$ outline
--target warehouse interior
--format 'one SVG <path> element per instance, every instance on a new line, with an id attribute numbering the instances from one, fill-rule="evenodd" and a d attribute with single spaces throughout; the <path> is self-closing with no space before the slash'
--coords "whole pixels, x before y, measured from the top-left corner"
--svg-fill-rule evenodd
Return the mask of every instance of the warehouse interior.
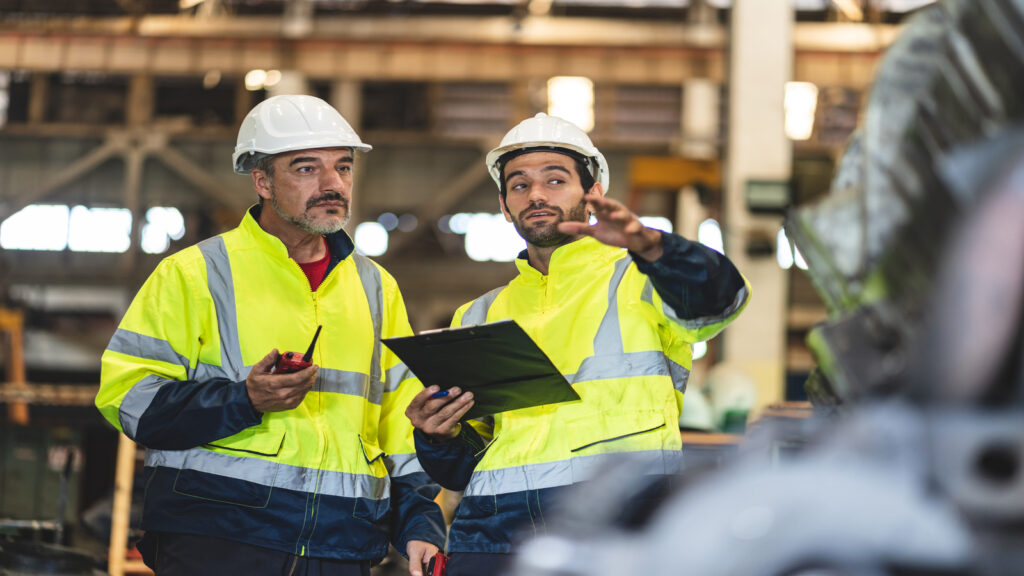
<path id="1" fill-rule="evenodd" d="M 127 500 L 114 508 L 119 467 L 140 457 L 94 409 L 102 353 L 135 293 L 163 257 L 235 226 L 256 197 L 250 179 L 233 173 L 230 160 L 239 124 L 254 104 L 278 94 L 314 94 L 335 106 L 374 150 L 357 156 L 351 233 L 358 248 L 397 278 L 415 331 L 447 327 L 457 306 L 511 280 L 523 242 L 501 216 L 483 157 L 518 121 L 544 111 L 584 126 L 610 163 L 610 196 L 626 204 L 646 222 L 724 251 L 748 279 L 755 294 L 746 312 L 720 336 L 696 349 L 681 425 L 697 479 L 718 478 L 664 504 L 678 514 L 626 531 L 594 510 L 569 516 L 563 536 L 536 543 L 515 574 L 587 574 L 643 551 L 651 565 L 635 574 L 1021 574 L 1024 555 L 1009 552 L 1021 538 L 1024 438 L 1020 419 L 1022 335 L 1021 211 L 1012 196 L 985 221 L 916 194 L 944 178 L 978 190 L 983 157 L 1010 163 L 1020 136 L 999 136 L 1021 118 L 1009 95 L 1023 83 L 1024 4 L 1008 0 L 340 0 L 0 0 L 0 419 L 0 537 L 54 543 L 89 554 L 105 574 L 148 573 L 131 555 Z M 933 422 L 904 402 L 945 408 L 947 458 L 934 456 L 931 474 L 960 478 L 946 489 L 963 520 L 933 538 L 948 545 L 940 562 L 929 547 L 894 537 L 930 516 L 909 511 L 887 524 L 891 546 L 852 545 L 861 562 L 785 564 L 780 540 L 747 538 L 748 557 L 767 559 L 758 570 L 725 565 L 730 539 L 672 549 L 669 539 L 685 540 L 684 520 L 735 532 L 759 523 L 750 510 L 701 516 L 697 495 L 725 510 L 764 488 L 807 497 L 804 508 L 788 508 L 790 525 L 818 526 L 818 537 L 795 529 L 804 544 L 830 552 L 829 511 L 836 500 L 871 502 L 885 514 L 885 478 L 867 475 L 846 487 L 824 456 L 787 479 L 728 471 L 727 463 L 746 455 L 776 471 L 820 436 L 835 450 L 872 444 L 871 429 L 891 434 L 890 465 L 901 470 L 932 446 L 918 438 Z M 923 75 L 977 78 L 965 61 L 992 81 L 942 88 L 971 102 L 999 103 L 954 115 L 956 102 L 924 87 Z M 987 492 L 953 471 L 957 454 L 998 477 Z M 881 65 L 915 22 L 925 22 L 888 73 L 889 92 L 879 89 Z M 908 132 L 943 152 L 924 159 L 899 147 Z M 951 153 L 979 140 L 997 143 L 957 165 Z M 935 47 L 942 25 L 956 32 L 949 64 Z M 877 525 L 853 518 L 834 538 L 871 533 Z M 969 266 L 978 285 L 957 285 L 949 261 Z M 957 27 L 977 11 L 1003 28 Z M 947 342 L 957 331 L 979 351 L 976 359 Z M 991 233 L 984 248 L 967 242 L 972 223 Z M 905 551 L 903 566 L 863 563 Z M 896 192 L 858 200 L 850 196 L 871 186 Z M 838 487 L 831 497 L 814 492 L 834 474 Z M 629 501 L 610 476 L 602 489 Z M 932 297 L 956 311 L 938 319 Z M 916 361 L 925 347 L 946 362 Z M 872 254 L 859 263 L 846 258 L 859 247 Z M 1000 414 L 982 418 L 965 405 Z M 989 277 L 1006 281 L 984 293 Z M 882 399 L 898 403 L 869 412 Z"/>

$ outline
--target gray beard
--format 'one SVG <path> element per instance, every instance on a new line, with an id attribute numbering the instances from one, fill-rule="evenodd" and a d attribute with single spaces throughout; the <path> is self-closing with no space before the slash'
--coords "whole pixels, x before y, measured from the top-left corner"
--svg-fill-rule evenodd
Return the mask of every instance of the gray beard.
<path id="1" fill-rule="evenodd" d="M 271 183 L 271 204 L 275 211 L 281 218 L 290 223 L 309 233 L 317 235 L 326 235 L 335 233 L 339 231 L 349 222 L 350 216 L 350 211 L 346 201 L 346 212 L 345 216 L 340 223 L 334 224 L 318 224 L 310 220 L 304 213 L 297 217 L 286 214 L 280 206 L 276 198 L 276 190 Z M 309 204 L 315 204 L 318 199 L 312 199 Z"/>
<path id="2" fill-rule="evenodd" d="M 546 247 L 559 246 L 570 242 L 573 238 L 572 236 L 559 232 L 557 228 L 558 223 L 567 221 L 588 222 L 588 217 L 585 201 L 581 201 L 578 205 L 572 208 L 566 218 L 562 209 L 556 206 L 544 205 L 539 206 L 556 213 L 557 217 L 553 223 L 540 227 L 530 228 L 525 225 L 522 219 L 527 211 L 538 208 L 532 205 L 527 207 L 513 223 L 518 233 L 528 244 L 538 247 Z"/>

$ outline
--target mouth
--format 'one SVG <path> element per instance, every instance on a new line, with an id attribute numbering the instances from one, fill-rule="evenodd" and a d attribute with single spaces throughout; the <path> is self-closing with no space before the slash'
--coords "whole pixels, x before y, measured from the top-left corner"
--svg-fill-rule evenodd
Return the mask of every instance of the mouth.
<path id="1" fill-rule="evenodd" d="M 556 217 L 557 215 L 555 212 L 547 210 L 537 210 L 529 213 L 524 216 L 523 220 L 528 221 L 536 219 L 551 217 Z"/>
<path id="2" fill-rule="evenodd" d="M 343 200 L 322 200 L 309 205 L 309 208 L 341 209 L 348 210 L 348 203 Z"/>

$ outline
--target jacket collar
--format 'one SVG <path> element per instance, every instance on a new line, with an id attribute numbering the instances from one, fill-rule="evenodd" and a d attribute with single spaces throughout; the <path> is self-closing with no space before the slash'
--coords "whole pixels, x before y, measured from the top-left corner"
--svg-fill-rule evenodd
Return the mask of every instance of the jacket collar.
<path id="1" fill-rule="evenodd" d="M 264 250 L 276 256 L 284 259 L 288 258 L 287 249 L 281 240 L 263 230 L 259 225 L 258 221 L 262 208 L 259 204 L 254 204 L 246 213 L 240 225 L 240 229 L 254 242 L 261 246 Z M 328 272 L 337 264 L 349 256 L 354 250 L 354 242 L 344 230 L 324 236 L 331 256 L 328 268 Z"/>
<path id="2" fill-rule="evenodd" d="M 621 257 L 625 251 L 619 248 L 608 246 L 589 236 L 585 236 L 577 240 L 557 248 L 552 254 L 548 269 L 548 276 L 557 276 L 577 273 L 598 266 L 603 262 Z M 525 281 L 538 282 L 543 281 L 544 275 L 530 265 L 526 250 L 520 253 L 515 262 L 521 276 Z"/>

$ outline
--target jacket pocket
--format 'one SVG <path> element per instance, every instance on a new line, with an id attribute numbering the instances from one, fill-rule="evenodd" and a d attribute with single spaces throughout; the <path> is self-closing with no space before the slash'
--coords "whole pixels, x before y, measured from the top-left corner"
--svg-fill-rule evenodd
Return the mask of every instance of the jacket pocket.
<path id="1" fill-rule="evenodd" d="M 485 518 L 493 516 L 497 513 L 496 495 L 482 495 L 480 496 L 464 496 L 459 503 L 456 512 L 456 518 L 464 520 L 479 519 Z"/>
<path id="2" fill-rule="evenodd" d="M 375 523 L 380 522 L 387 514 L 389 510 L 389 506 L 385 505 L 384 501 L 365 498 L 355 498 L 352 515 L 355 518 Z"/>
<path id="3" fill-rule="evenodd" d="M 571 420 L 566 423 L 570 453 L 582 453 L 621 452 L 648 449 L 661 449 L 661 439 L 648 440 L 639 436 L 666 427 L 665 415 L 659 411 L 605 411 L 600 413 Z"/>
<path id="4" fill-rule="evenodd" d="M 285 430 L 270 431 L 260 426 L 251 427 L 231 436 L 208 443 L 206 446 L 238 453 L 246 453 L 264 456 L 276 457 L 282 448 L 285 435 Z"/>
<path id="5" fill-rule="evenodd" d="M 365 477 L 372 481 L 382 482 L 385 486 L 380 493 L 385 494 L 390 494 L 390 484 L 383 458 L 386 454 L 380 447 L 373 443 L 366 441 L 361 435 L 357 435 L 360 451 L 372 475 Z M 382 521 L 387 515 L 389 511 L 389 503 L 384 500 L 362 497 L 355 497 L 354 501 L 352 515 L 355 518 L 375 523 Z"/>
<path id="6" fill-rule="evenodd" d="M 176 477 L 173 488 L 175 493 L 208 501 L 253 508 L 266 508 L 278 479 L 279 463 L 273 460 L 251 456 L 255 455 L 275 457 L 279 453 L 285 437 L 285 431 L 269 432 L 263 429 L 260 433 L 250 431 L 249 437 L 243 432 L 198 448 L 189 450 Z"/>
<path id="7" fill-rule="evenodd" d="M 366 463 L 372 467 L 374 463 L 385 456 L 385 452 L 375 444 L 372 444 L 363 439 L 361 435 L 357 435 L 363 456 Z"/>

